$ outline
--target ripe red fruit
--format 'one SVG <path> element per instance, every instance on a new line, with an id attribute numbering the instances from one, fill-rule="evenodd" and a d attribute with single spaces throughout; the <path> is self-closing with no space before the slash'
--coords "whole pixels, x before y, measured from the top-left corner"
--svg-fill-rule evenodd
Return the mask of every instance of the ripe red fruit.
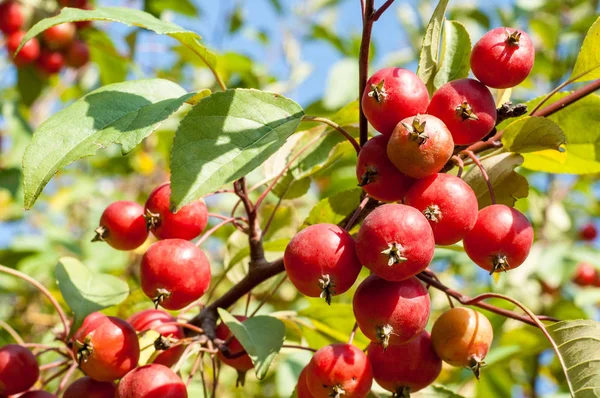
<path id="1" fill-rule="evenodd" d="M 88 5 L 88 0 L 60 0 L 59 2 L 61 7 L 81 8 L 87 5 Z"/>
<path id="2" fill-rule="evenodd" d="M 228 344 L 229 352 L 233 355 L 243 352 L 245 354 L 235 358 L 227 358 L 220 350 L 218 354 L 219 359 L 224 363 L 243 373 L 254 368 L 254 366 L 251 359 L 244 349 L 240 342 L 234 337 Z M 222 340 L 227 341 L 232 335 L 229 329 L 225 323 L 218 324 L 216 331 L 216 337 Z M 236 315 L 235 318 L 241 322 L 242 322 L 248 318 L 245 316 Z M 241 375 L 239 380 L 243 386 L 243 375 Z"/>
<path id="3" fill-rule="evenodd" d="M 57 396 L 48 392 L 40 390 L 32 390 L 20 396 L 20 398 L 57 398 Z"/>
<path id="4" fill-rule="evenodd" d="M 43 48 L 37 61 L 37 65 L 41 71 L 49 75 L 56 74 L 63 68 L 65 62 L 64 57 L 62 53 L 58 52 L 51 51 Z"/>
<path id="5" fill-rule="evenodd" d="M 15 65 L 19 67 L 29 64 L 37 60 L 40 55 L 40 47 L 39 42 L 35 37 L 26 42 L 18 54 L 14 58 L 13 56 L 25 36 L 25 32 L 21 31 L 17 31 L 17 32 L 10 34 L 7 38 L 6 44 L 8 52 L 12 58 Z"/>
<path id="6" fill-rule="evenodd" d="M 457 307 L 447 311 L 438 318 L 432 327 L 431 339 L 435 352 L 445 362 L 453 366 L 471 368 L 477 377 L 479 377 L 479 370 L 488 352 L 493 340 L 493 328 L 488 319 L 482 314 L 469 308 Z"/>
<path id="7" fill-rule="evenodd" d="M 132 250 L 142 245 L 146 240 L 148 236 L 148 232 L 146 226 L 146 221 L 144 217 L 144 208 L 140 205 L 134 202 L 128 201 L 118 201 L 109 205 L 104 211 L 100 220 L 100 225 L 96 230 L 97 235 L 92 241 L 104 241 L 114 248 L 120 250 Z"/>
<path id="8" fill-rule="evenodd" d="M 377 208 L 366 217 L 358 233 L 356 241 L 357 254 L 362 264 L 378 276 L 389 281 L 400 281 L 411 277 L 424 270 L 432 260 L 435 247 L 433 232 L 425 216 L 414 208 L 400 204 L 387 204 Z"/>
<path id="9" fill-rule="evenodd" d="M 134 329 L 122 319 L 97 313 L 91 313 L 85 320 L 74 336 L 74 348 L 81 370 L 88 376 L 98 381 L 112 381 L 122 377 L 137 365 L 140 353 L 137 335 Z"/>
<path id="10" fill-rule="evenodd" d="M 188 398 L 186 387 L 182 380 L 167 367 L 157 364 L 150 364 L 134 369 L 122 378 L 118 386 L 115 398 Z"/>
<path id="11" fill-rule="evenodd" d="M 319 349 L 314 355 L 307 367 L 307 385 L 310 392 L 315 398 L 343 397 L 348 398 L 365 398 L 371 389 L 373 377 L 370 363 L 366 355 L 358 348 L 349 344 L 332 344 Z"/>
<path id="12" fill-rule="evenodd" d="M 581 228 L 579 232 L 579 237 L 580 235 L 581 240 L 588 241 L 593 241 L 597 238 L 598 234 L 597 228 L 596 227 L 594 223 L 588 223 Z"/>
<path id="13" fill-rule="evenodd" d="M 406 204 L 422 212 L 428 220 L 433 232 L 436 245 L 450 245 L 462 240 L 473 227 L 477 219 L 478 211 L 477 197 L 471 187 L 458 177 L 448 174 L 440 173 L 418 180 L 408 191 L 405 198 Z"/>
<path id="14" fill-rule="evenodd" d="M 387 145 L 387 154 L 390 160 L 399 171 L 413 178 L 422 178 L 436 173 L 441 170 L 453 154 L 454 146 L 452 135 L 442 121 L 434 116 L 428 115 L 419 115 L 403 119 L 394 130 Z"/>
<path id="15" fill-rule="evenodd" d="M 487 86 L 500 89 L 513 87 L 521 83 L 530 73 L 534 63 L 535 51 L 533 44 L 526 32 L 510 28 L 500 27 L 487 32 L 475 45 L 472 50 L 470 62 L 473 73 L 477 79 Z"/>
<path id="16" fill-rule="evenodd" d="M 74 68 L 79 68 L 83 66 L 88 63 L 90 58 L 90 54 L 88 45 L 84 42 L 79 40 L 74 40 L 67 50 L 65 57 L 67 65 Z"/>
<path id="17" fill-rule="evenodd" d="M 367 119 L 376 130 L 385 135 L 389 136 L 400 121 L 408 117 L 425 112 L 429 103 L 429 96 L 427 88 L 417 75 L 411 71 L 400 68 L 385 68 L 378 71 L 368 79 L 361 101 L 362 109 Z"/>
<path id="18" fill-rule="evenodd" d="M 468 145 L 480 140 L 489 134 L 495 126 L 497 114 L 494 98 L 488 88 L 478 81 L 466 78 L 449 82 L 440 87 L 433 96 L 427 110 L 428 114 L 436 116 L 443 121 L 451 133 L 454 140 L 454 145 Z"/>
<path id="19" fill-rule="evenodd" d="M 465 237 L 463 242 L 465 251 L 472 261 L 491 273 L 505 271 L 516 268 L 524 262 L 528 255 L 533 242 L 533 229 L 528 219 L 521 213 L 515 209 L 502 204 L 497 204 L 486 207 L 479 211 L 477 220 L 474 227 Z"/>
<path id="20" fill-rule="evenodd" d="M 433 383 L 440 373 L 442 368 L 442 362 L 433 349 L 430 336 L 427 331 L 423 331 L 415 338 L 409 342 L 398 346 L 390 346 L 385 352 L 379 344 L 371 343 L 367 349 L 367 355 L 371 364 L 374 378 L 381 387 L 393 393 L 398 397 L 409 397 L 411 393 L 418 391 Z"/>
<path id="21" fill-rule="evenodd" d="M 42 35 L 44 41 L 47 47 L 53 50 L 58 50 L 63 49 L 69 46 L 73 41 L 75 37 L 76 33 L 76 28 L 74 24 L 68 22 L 57 25 L 52 26 L 43 32 Z"/>
<path id="22" fill-rule="evenodd" d="M 190 240 L 195 238 L 203 231 L 207 224 L 208 220 L 208 214 L 206 206 L 203 200 L 198 200 L 183 207 L 176 213 L 171 212 L 170 198 L 171 192 L 170 183 L 164 183 L 158 187 L 150 194 L 145 206 L 148 219 L 148 224 L 151 231 L 158 239 L 181 239 Z"/>
<path id="23" fill-rule="evenodd" d="M 304 367 L 299 376 L 297 385 L 296 386 L 296 392 L 297 398 L 314 398 L 314 396 L 310 392 L 308 388 L 307 381 L 307 367 Z"/>
<path id="24" fill-rule="evenodd" d="M 156 305 L 160 305 L 166 309 L 173 310 L 181 309 L 202 297 L 210 285 L 211 276 L 210 265 L 204 252 L 189 241 L 180 239 L 168 239 L 152 244 L 142 258 L 141 265 L 141 286 L 144 292 L 148 297 L 152 298 Z"/>
<path id="25" fill-rule="evenodd" d="M 385 202 L 393 202 L 402 200 L 407 190 L 415 180 L 405 175 L 398 170 L 389 159 L 387 155 L 387 145 L 390 137 L 379 135 L 369 140 L 362 148 L 359 154 L 357 164 L 356 173 L 360 186 L 374 199 Z"/>
<path id="26" fill-rule="evenodd" d="M 90 398 L 114 398 L 116 391 L 116 385 L 111 382 L 100 382 L 86 376 L 78 379 L 71 384 L 64 392 L 63 398 L 79 398 L 83 397 Z"/>
<path id="27" fill-rule="evenodd" d="M 598 273 L 595 266 L 589 263 L 582 262 L 577 265 L 576 273 L 573 278 L 573 282 L 580 286 L 589 286 L 596 285 L 598 278 Z"/>
<path id="28" fill-rule="evenodd" d="M 290 280 L 301 293 L 310 297 L 323 297 L 329 304 L 332 296 L 344 293 L 354 284 L 362 267 L 355 250 L 356 244 L 351 235 L 341 227 L 331 224 L 315 224 L 304 229 L 294 236 L 285 249 L 284 258 L 284 265 Z"/>
<path id="29" fill-rule="evenodd" d="M 27 390 L 33 386 L 39 377 L 39 367 L 36 358 L 29 349 L 15 344 L 9 344 L 0 348 L 0 395 L 9 395 L 19 393 Z"/>
<path id="30" fill-rule="evenodd" d="M 166 339 L 162 341 L 166 346 L 170 345 L 168 338 L 179 339 L 183 339 L 185 335 L 182 328 L 174 324 L 164 325 L 164 324 L 176 322 L 175 318 L 165 311 L 153 309 L 149 309 L 135 314 L 127 320 L 136 331 L 143 332 L 151 329 L 159 333 Z M 180 358 L 185 350 L 185 345 L 179 345 L 167 349 L 161 353 L 154 359 L 153 363 L 161 364 L 171 368 Z"/>
<path id="31" fill-rule="evenodd" d="M 20 30 L 24 23 L 24 18 L 22 10 L 20 4 L 15 1 L 9 1 L 11 0 L 3 2 L 5 3 L 0 4 L 0 30 L 5 34 L 11 34 Z"/>
<path id="32" fill-rule="evenodd" d="M 353 298 L 353 309 L 356 320 L 362 332 L 372 341 L 383 346 L 384 351 L 390 345 L 396 345 L 403 344 L 412 339 L 425 329 L 430 313 L 430 298 L 427 290 L 415 276 L 399 282 L 392 282 L 382 279 L 375 275 L 370 275 L 359 286 Z"/>

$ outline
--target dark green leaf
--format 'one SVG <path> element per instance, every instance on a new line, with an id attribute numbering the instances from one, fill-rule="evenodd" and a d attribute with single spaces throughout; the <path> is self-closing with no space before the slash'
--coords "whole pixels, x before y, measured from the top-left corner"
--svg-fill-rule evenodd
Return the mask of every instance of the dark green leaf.
<path id="1" fill-rule="evenodd" d="M 30 107 L 39 96 L 47 84 L 47 79 L 44 79 L 35 67 L 30 66 L 17 69 L 17 88 L 24 104 Z"/>

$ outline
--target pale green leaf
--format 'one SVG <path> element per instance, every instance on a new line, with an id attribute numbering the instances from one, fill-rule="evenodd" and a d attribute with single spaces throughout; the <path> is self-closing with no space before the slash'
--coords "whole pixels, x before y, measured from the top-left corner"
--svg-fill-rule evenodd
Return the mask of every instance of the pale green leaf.
<path id="1" fill-rule="evenodd" d="M 587 33 L 573 69 L 570 79 L 577 79 L 574 81 L 588 81 L 600 78 L 600 53 L 598 49 L 600 46 L 600 16 L 590 28 Z"/>
<path id="2" fill-rule="evenodd" d="M 426 85 L 431 95 L 433 91 L 433 82 L 438 66 L 440 44 L 444 20 L 444 16 L 449 0 L 440 0 L 429 22 L 424 36 L 420 53 L 417 74 Z"/>
<path id="3" fill-rule="evenodd" d="M 529 117 L 529 116 L 517 120 L 511 123 L 506 127 L 502 136 L 502 142 L 504 149 L 510 152 L 524 153 L 550 149 L 559 150 L 566 140 L 565 135 L 560 127 L 555 123 L 549 119 L 541 117 Z"/>
<path id="4" fill-rule="evenodd" d="M 84 29 L 85 40 L 89 47 L 91 61 L 97 64 L 99 70 L 101 83 L 104 85 L 121 82 L 126 80 L 130 62 L 128 58 L 120 54 L 116 48 L 110 36 L 106 32 L 95 29 Z"/>
<path id="5" fill-rule="evenodd" d="M 162 335 L 154 330 L 150 329 L 145 331 L 138 336 L 138 340 L 140 349 L 140 356 L 138 362 L 138 366 L 142 366 L 153 362 L 156 357 L 162 351 L 157 351 L 155 348 L 154 342 Z"/>
<path id="6" fill-rule="evenodd" d="M 325 223 L 336 224 L 340 222 L 354 210 L 359 206 L 362 189 L 358 188 L 340 192 L 327 198 L 323 199 L 317 203 L 310 212 L 303 224 L 303 228 L 314 224 Z"/>
<path id="7" fill-rule="evenodd" d="M 158 16 L 163 12 L 168 11 L 172 11 L 188 16 L 193 17 L 198 15 L 198 11 L 194 4 L 189 0 L 145 0 L 145 6 L 146 10 L 154 15 Z"/>
<path id="8" fill-rule="evenodd" d="M 444 84 L 450 81 L 468 77 L 470 66 L 471 44 L 470 36 L 464 25 L 456 21 L 445 21 L 441 54 L 441 61 L 434 79 L 434 89 L 436 90 Z"/>

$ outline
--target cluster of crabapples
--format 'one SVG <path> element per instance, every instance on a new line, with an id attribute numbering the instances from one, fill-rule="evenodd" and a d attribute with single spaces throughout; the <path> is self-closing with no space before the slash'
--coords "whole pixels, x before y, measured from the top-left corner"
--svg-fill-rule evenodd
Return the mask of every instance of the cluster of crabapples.
<path id="1" fill-rule="evenodd" d="M 41 41 L 36 38 L 31 39 L 25 43 L 20 52 L 13 59 L 12 56 L 18 48 L 26 34 L 26 6 L 17 0 L 6 0 L 0 4 L 0 29 L 5 35 L 7 49 L 15 65 L 19 68 L 32 64 L 36 66 L 39 71 L 46 75 L 58 74 L 65 66 L 79 68 L 88 63 L 90 57 L 88 45 L 78 37 L 78 31 L 89 27 L 90 21 L 71 23 L 65 23 L 54 26 L 44 31 Z M 85 9 L 92 9 L 87 0 L 60 0 L 57 6 L 64 7 L 68 6 Z"/>
<path id="2" fill-rule="evenodd" d="M 359 184 L 371 198 L 385 202 L 366 216 L 355 237 L 341 227 L 330 224 L 315 224 L 301 231 L 291 240 L 285 251 L 284 262 L 289 278 L 299 291 L 308 296 L 325 298 L 329 304 L 332 297 L 348 291 L 357 279 L 363 265 L 372 272 L 358 287 L 353 298 L 353 309 L 358 327 L 371 341 L 365 352 L 349 344 L 333 344 L 318 350 L 300 376 L 297 388 L 299 398 L 344 397 L 366 397 L 373 380 L 396 396 L 404 397 L 431 384 L 441 371 L 442 360 L 451 365 L 472 368 L 476 376 L 492 342 L 493 333 L 490 321 L 481 313 L 465 308 L 452 308 L 438 318 L 429 333 L 425 330 L 430 314 L 430 300 L 427 289 L 416 276 L 427 268 L 433 258 L 435 245 L 452 245 L 462 240 L 467 254 L 476 264 L 491 273 L 519 267 L 527 257 L 533 242 L 533 228 L 525 216 L 511 207 L 494 204 L 479 210 L 477 196 L 460 177 L 440 172 L 451 158 L 456 146 L 470 145 L 487 137 L 496 125 L 497 112 L 494 99 L 488 87 L 503 88 L 513 87 L 526 79 L 533 65 L 534 49 L 526 33 L 512 29 L 498 28 L 487 33 L 474 47 L 471 58 L 472 71 L 478 80 L 468 78 L 452 81 L 440 87 L 430 99 L 426 86 L 412 71 L 398 68 L 385 68 L 372 75 L 362 96 L 362 108 L 370 124 L 380 133 L 365 144 L 359 154 L 356 171 Z"/>

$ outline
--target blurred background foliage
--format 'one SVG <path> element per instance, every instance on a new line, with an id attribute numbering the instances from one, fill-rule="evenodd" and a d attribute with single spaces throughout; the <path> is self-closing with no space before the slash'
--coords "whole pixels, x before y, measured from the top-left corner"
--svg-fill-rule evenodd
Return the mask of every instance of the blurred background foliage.
<path id="1" fill-rule="evenodd" d="M 108 311 L 123 317 L 151 305 L 139 288 L 136 265 L 148 244 L 132 253 L 114 251 L 106 245 L 90 242 L 102 210 L 114 200 L 125 199 L 143 203 L 153 187 L 168 179 L 168 163 L 173 134 L 186 107 L 165 123 L 128 156 L 122 157 L 117 146 L 107 148 L 94 157 L 70 165 L 53 179 L 32 211 L 23 212 L 20 159 L 34 129 L 51 114 L 100 85 L 132 79 L 156 76 L 176 81 L 188 90 L 216 89 L 214 78 L 201 62 L 173 40 L 134 28 L 97 22 L 83 34 L 91 49 L 92 62 L 85 68 L 67 71 L 49 79 L 39 77 L 32 69 L 15 69 L 5 51 L 0 58 L 0 263 L 34 276 L 60 298 L 53 273 L 59 256 L 74 255 L 94 270 L 126 278 L 133 293 L 123 304 Z M 218 52 L 218 72 L 229 86 L 276 91 L 297 100 L 309 113 L 357 124 L 358 49 L 360 42 L 361 20 L 358 0 L 160 0 L 132 1 L 98 0 L 96 6 L 117 5 L 139 8 L 201 34 L 206 45 Z M 527 263 L 496 281 L 471 263 L 462 250 L 438 249 L 432 268 L 446 284 L 468 295 L 494 290 L 511 296 L 538 312 L 563 319 L 598 318 L 599 288 L 577 286 L 570 281 L 578 263 L 587 262 L 600 268 L 599 242 L 580 242 L 577 232 L 581 226 L 590 222 L 597 224 L 600 211 L 598 175 L 551 175 L 519 169 L 519 173 L 527 177 L 530 186 L 529 197 L 518 200 L 516 206 L 527 214 L 535 226 L 537 239 Z M 526 101 L 545 94 L 569 76 L 584 36 L 598 14 L 598 0 L 451 1 L 448 17 L 465 24 L 474 42 L 491 27 L 510 26 L 528 30 L 536 45 L 536 60 L 532 75 L 511 94 L 513 102 Z M 487 313 L 495 328 L 495 342 L 478 383 L 468 371 L 446 367 L 436 383 L 465 397 L 514 397 L 559 396 L 565 393 L 562 371 L 541 333 L 528 326 Z M 342 139 L 332 134 L 319 144 L 290 171 L 263 209 L 263 224 L 273 210 L 279 196 L 285 196 L 264 244 L 271 258 L 278 257 L 318 200 L 344 192 L 320 203 L 319 211 L 333 220 L 351 210 L 358 197 L 352 150 L 341 145 L 333 163 L 328 154 Z M 259 312 L 270 313 L 285 321 L 289 341 L 303 341 L 316 348 L 334 341 L 346 341 L 352 328 L 351 292 L 335 298 L 333 306 L 302 297 L 287 281 Z M 391 65 L 414 69 L 424 31 L 436 1 L 396 1 L 375 26 L 370 70 Z M 0 275 L 0 319 L 12 325 L 28 342 L 50 341 L 57 318 L 39 292 L 18 280 Z M 289 397 L 309 354 L 284 349 L 265 381 L 260 383 L 250 374 L 245 389 L 235 389 L 235 371 L 223 368 L 218 397 Z M 211 260 L 215 282 L 225 269 L 229 270 L 214 294 L 219 296 L 244 275 L 248 252 L 245 236 L 231 227 L 224 227 L 204 244 Z M 321 126 L 293 136 L 290 143 L 260 169 L 248 176 L 250 187 L 279 172 L 291 150 L 324 130 Z M 237 198 L 227 193 L 206 198 L 212 213 L 229 214 Z M 281 280 L 279 275 L 251 292 L 250 312 Z M 28 0 L 34 21 L 56 8 L 54 0 Z M 446 296 L 432 290 L 433 319 L 447 307 Z M 451 396 L 441 388 L 430 389 L 418 396 Z M 200 396 L 201 383 L 194 383 L 189 396 Z M 0 344 L 11 342 L 10 336 L 0 329 Z M 241 301 L 231 312 L 243 313 L 246 303 Z M 363 348 L 368 342 L 360 335 L 355 342 Z"/>

